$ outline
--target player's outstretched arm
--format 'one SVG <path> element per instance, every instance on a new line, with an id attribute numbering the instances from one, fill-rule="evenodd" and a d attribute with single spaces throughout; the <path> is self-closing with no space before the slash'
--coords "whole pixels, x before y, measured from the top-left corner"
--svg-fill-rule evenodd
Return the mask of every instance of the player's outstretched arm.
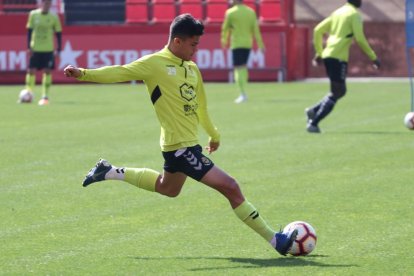
<path id="1" fill-rule="evenodd" d="M 66 77 L 68 77 L 79 78 L 82 74 L 81 70 L 76 67 L 72 66 L 73 65 L 69 65 L 64 69 L 64 73 Z"/>

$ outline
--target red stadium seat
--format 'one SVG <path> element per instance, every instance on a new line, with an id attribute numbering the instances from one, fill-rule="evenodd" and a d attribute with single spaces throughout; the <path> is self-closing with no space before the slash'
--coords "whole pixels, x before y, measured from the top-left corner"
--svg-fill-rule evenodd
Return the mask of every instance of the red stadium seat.
<path id="1" fill-rule="evenodd" d="M 152 22 L 155 23 L 159 22 L 170 23 L 178 14 L 177 5 L 179 4 L 174 0 L 153 0 L 152 5 Z"/>
<path id="2" fill-rule="evenodd" d="M 180 14 L 189 13 L 193 15 L 196 19 L 203 20 L 205 19 L 205 9 L 204 11 L 205 6 L 202 0 L 180 0 L 179 5 L 179 12 Z"/>
<path id="3" fill-rule="evenodd" d="M 144 0 L 127 0 L 126 5 L 126 22 L 129 23 L 147 23 L 149 20 L 149 10 L 148 1 Z"/>
<path id="4" fill-rule="evenodd" d="M 226 0 L 207 0 L 206 7 L 206 21 L 209 23 L 221 23 L 223 22 L 226 10 L 230 7 L 228 1 Z"/>
<path id="5" fill-rule="evenodd" d="M 273 23 L 278 22 L 282 20 L 281 13 L 281 1 L 277 0 L 261 0 L 260 3 L 260 13 L 259 18 L 261 22 L 266 23 Z"/>

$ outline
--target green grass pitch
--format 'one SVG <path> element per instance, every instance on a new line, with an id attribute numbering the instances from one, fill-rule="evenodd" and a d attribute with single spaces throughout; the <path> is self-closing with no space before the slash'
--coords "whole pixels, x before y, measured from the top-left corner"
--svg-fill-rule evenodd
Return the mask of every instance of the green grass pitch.
<path id="1" fill-rule="evenodd" d="M 50 106 L 38 107 L 39 91 L 33 104 L 15 104 L 21 86 L 0 86 L 0 275 L 410 275 L 414 275 L 414 208 L 414 172 L 413 168 L 414 134 L 404 127 L 403 118 L 410 108 L 409 82 L 379 82 L 349 82 L 347 95 L 335 108 L 334 112 L 320 125 L 324 132 L 321 136 L 305 133 L 304 108 L 318 101 L 328 89 L 328 83 L 253 83 L 249 85 L 249 103 L 239 105 L 232 103 L 237 94 L 235 86 L 227 84 L 206 84 L 210 114 L 222 135 L 221 148 L 211 156 L 216 164 L 238 179 L 245 195 L 258 209 L 263 217 L 276 229 L 294 220 L 305 220 L 314 226 L 319 237 L 316 250 L 306 257 L 281 257 L 265 241 L 237 219 L 223 196 L 195 181 L 188 180 L 179 197 L 172 199 L 138 189 L 126 183 L 110 181 L 82 188 L 83 177 L 101 156 L 118 166 L 145 167 L 161 170 L 163 162 L 159 147 L 159 127 L 150 101 L 143 85 L 52 85 Z M 206 145 L 206 135 L 200 129 L 200 143 Z"/>

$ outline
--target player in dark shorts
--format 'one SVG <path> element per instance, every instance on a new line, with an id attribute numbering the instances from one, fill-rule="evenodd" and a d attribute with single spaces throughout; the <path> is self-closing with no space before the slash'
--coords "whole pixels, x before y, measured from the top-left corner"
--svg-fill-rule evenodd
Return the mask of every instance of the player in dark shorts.
<path id="1" fill-rule="evenodd" d="M 233 0 L 233 6 L 226 11 L 224 20 L 221 29 L 221 44 L 223 48 L 227 48 L 230 45 L 233 57 L 233 68 L 234 79 L 239 91 L 240 95 L 235 101 L 235 103 L 242 103 L 247 101 L 246 86 L 248 82 L 248 71 L 247 64 L 250 50 L 253 46 L 253 39 L 255 39 L 259 49 L 264 51 L 264 46 L 255 11 L 248 6 L 244 4 L 242 0 Z"/>
<path id="2" fill-rule="evenodd" d="M 40 8 L 30 12 L 27 24 L 28 36 L 28 43 L 29 65 L 25 79 L 26 89 L 33 93 L 35 88 L 36 78 L 35 74 L 37 70 L 43 70 L 42 81 L 42 98 L 38 101 L 39 105 L 47 105 L 49 102 L 49 92 L 52 81 L 51 72 L 54 68 L 54 63 L 55 55 L 58 55 L 61 49 L 61 37 L 62 27 L 58 16 L 49 12 L 51 4 L 51 0 L 42 0 Z M 57 48 L 55 52 L 54 44 L 54 35 L 55 33 L 57 40 Z"/>
<path id="3" fill-rule="evenodd" d="M 349 57 L 349 50 L 353 40 L 355 40 L 363 51 L 373 63 L 374 67 L 378 69 L 381 66 L 379 60 L 367 41 L 363 31 L 363 24 L 361 15 L 358 10 L 362 3 L 362 0 L 348 0 L 346 4 L 335 11 L 328 17 L 317 25 L 314 30 L 314 38 L 313 42 L 316 54 L 313 60 L 313 65 L 316 66 L 324 63 L 327 74 L 330 80 L 330 92 L 318 103 L 314 106 L 304 110 L 307 117 L 307 131 L 311 133 L 320 133 L 319 123 L 323 119 L 332 111 L 338 100 L 345 96 L 347 90 L 346 87 L 347 65 Z M 327 32 L 329 35 L 325 48 L 323 48 L 323 37 Z"/>
<path id="4" fill-rule="evenodd" d="M 64 71 L 65 75 L 84 81 L 103 83 L 123 82 L 133 80 L 143 80 L 145 84 L 161 127 L 160 145 L 164 161 L 164 169 L 162 173 L 148 168 L 116 167 L 105 160 L 100 160 L 89 172 L 83 182 L 84 188 L 99 181 L 113 180 L 124 181 L 142 189 L 170 197 L 178 197 L 188 176 L 217 191 L 227 199 L 233 211 L 240 220 L 263 238 L 278 252 L 283 255 L 287 253 L 297 235 L 298 231 L 293 229 L 285 232 L 277 232 L 272 229 L 253 205 L 245 198 L 237 181 L 216 165 L 206 156 L 202 152 L 202 148 L 198 142 L 198 129 L 200 125 L 209 136 L 208 144 L 205 148 L 209 155 L 219 149 L 220 143 L 220 134 L 212 122 L 208 113 L 206 95 L 201 73 L 196 63 L 191 60 L 198 48 L 200 38 L 204 32 L 204 25 L 189 14 L 184 14 L 175 18 L 170 27 L 169 41 L 166 47 L 159 51 L 141 58 L 129 64 L 109 66 L 95 69 L 86 69 L 67 66 Z M 208 215 L 208 210 L 195 209 L 201 215 Z M 276 193 L 284 196 L 286 192 L 276 188 Z M 145 128 L 145 126 L 138 126 L 134 123 L 132 127 Z M 213 235 L 218 235 L 212 230 Z"/>

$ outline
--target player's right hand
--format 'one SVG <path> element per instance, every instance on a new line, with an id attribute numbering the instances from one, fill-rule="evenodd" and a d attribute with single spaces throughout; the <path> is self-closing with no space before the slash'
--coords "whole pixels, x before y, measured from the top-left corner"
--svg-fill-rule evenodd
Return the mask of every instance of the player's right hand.
<path id="1" fill-rule="evenodd" d="M 312 65 L 315 67 L 316 67 L 322 64 L 323 63 L 323 59 L 321 57 L 317 56 L 315 56 L 312 61 Z"/>
<path id="2" fill-rule="evenodd" d="M 77 68 L 71 65 L 69 65 L 64 69 L 64 73 L 66 77 L 70 77 L 77 78 L 81 76 L 82 75 L 81 71 Z"/>

